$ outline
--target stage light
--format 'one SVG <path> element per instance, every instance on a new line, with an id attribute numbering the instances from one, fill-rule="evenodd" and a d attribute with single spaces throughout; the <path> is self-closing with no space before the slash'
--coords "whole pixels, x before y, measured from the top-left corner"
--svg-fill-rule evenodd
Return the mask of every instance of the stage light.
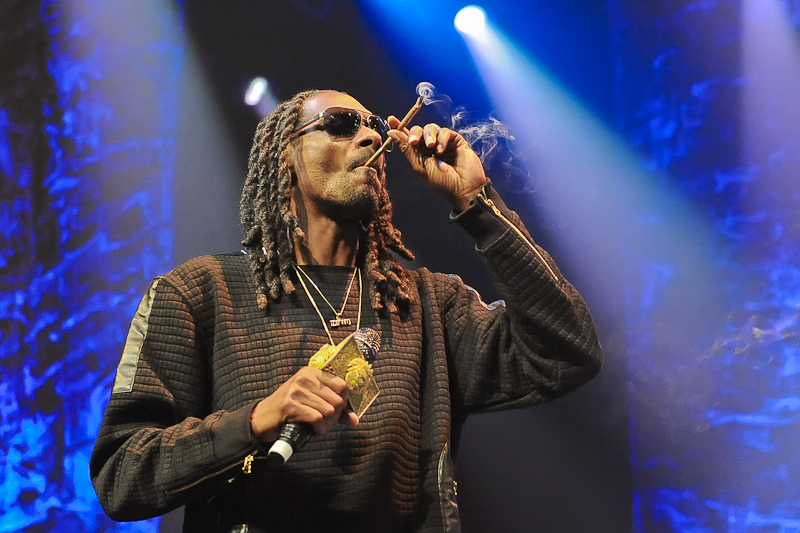
<path id="1" fill-rule="evenodd" d="M 273 111 L 277 105 L 276 97 L 271 93 L 269 82 L 263 77 L 255 77 L 249 84 L 245 92 L 244 101 L 247 105 L 253 107 L 258 115 L 263 118 Z"/>
<path id="2" fill-rule="evenodd" d="M 460 33 L 475 37 L 479 37 L 485 34 L 486 30 L 486 14 L 480 7 L 472 5 L 462 8 L 456 15 L 454 21 L 454 26 Z"/>
<path id="3" fill-rule="evenodd" d="M 250 83 L 245 94 L 244 100 L 247 105 L 254 106 L 258 104 L 267 92 L 268 87 L 268 83 L 266 79 L 262 77 L 256 77 Z"/>

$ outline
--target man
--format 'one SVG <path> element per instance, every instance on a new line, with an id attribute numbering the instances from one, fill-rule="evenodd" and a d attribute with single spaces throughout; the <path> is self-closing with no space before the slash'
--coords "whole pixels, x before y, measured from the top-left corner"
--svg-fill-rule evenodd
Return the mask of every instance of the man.
<path id="1" fill-rule="evenodd" d="M 154 281 L 135 315 L 91 462 L 91 476 L 106 513 L 118 520 L 145 519 L 185 504 L 184 532 L 282 531 L 401 532 L 458 531 L 451 458 L 466 416 L 475 412 L 527 406 L 549 400 L 578 386 L 599 372 L 602 355 L 586 305 L 543 250 L 534 245 L 515 214 L 506 212 L 491 188 L 478 158 L 459 134 L 432 124 L 384 132 L 384 123 L 346 93 L 310 91 L 284 102 L 257 127 L 240 209 L 246 253 L 204 257 L 192 260 Z M 385 189 L 384 156 L 370 166 L 363 165 L 382 143 L 382 133 L 395 140 L 415 170 L 434 190 L 453 203 L 453 218 L 475 238 L 477 250 L 491 268 L 505 302 L 488 306 L 457 277 L 404 269 L 390 252 L 412 258 L 391 223 L 391 205 Z M 347 408 L 347 383 L 306 364 L 322 345 L 338 343 L 359 326 L 369 326 L 381 334 L 381 347 L 372 369 L 381 393 L 360 419 Z M 316 436 L 284 464 L 261 460 L 286 422 L 311 423 Z M 400 121 L 390 116 L 388 126 L 396 129 Z"/>

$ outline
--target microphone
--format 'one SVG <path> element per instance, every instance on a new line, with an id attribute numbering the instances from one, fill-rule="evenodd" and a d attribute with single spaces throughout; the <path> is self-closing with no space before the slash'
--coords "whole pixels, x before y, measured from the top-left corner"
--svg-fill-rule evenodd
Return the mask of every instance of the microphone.
<path id="1" fill-rule="evenodd" d="M 348 386 L 348 402 L 352 410 L 360 417 L 379 394 L 379 389 L 373 378 L 371 364 L 377 355 L 380 345 L 380 334 L 371 328 L 361 328 L 334 347 L 329 345 L 323 346 L 309 361 L 309 366 L 321 369 L 345 380 Z M 280 434 L 269 450 L 269 457 L 278 458 L 285 462 L 308 441 L 315 432 L 311 424 L 299 422 L 287 422 L 281 428 Z"/>

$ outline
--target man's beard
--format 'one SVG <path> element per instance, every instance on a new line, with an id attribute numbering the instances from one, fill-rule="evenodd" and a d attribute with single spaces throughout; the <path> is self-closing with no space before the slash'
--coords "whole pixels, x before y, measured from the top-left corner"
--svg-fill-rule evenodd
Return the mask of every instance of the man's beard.
<path id="1" fill-rule="evenodd" d="M 373 219 L 377 215 L 379 199 L 378 192 L 374 186 L 362 187 L 351 188 L 346 191 L 335 201 L 326 202 L 321 206 L 327 216 L 334 220 L 347 223 L 358 222 L 367 222 Z"/>

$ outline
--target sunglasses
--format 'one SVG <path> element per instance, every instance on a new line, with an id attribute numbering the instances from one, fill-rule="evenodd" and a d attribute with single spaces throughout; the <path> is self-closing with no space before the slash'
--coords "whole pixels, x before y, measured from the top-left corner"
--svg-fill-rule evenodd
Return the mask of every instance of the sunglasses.
<path id="1" fill-rule="evenodd" d="M 325 110 L 299 125 L 293 130 L 290 136 L 298 134 L 302 130 L 319 121 L 318 128 L 323 130 L 332 137 L 343 140 L 352 139 L 358 132 L 362 124 L 375 131 L 381 136 L 382 143 L 388 138 L 389 127 L 383 119 L 376 115 L 368 115 L 364 117 L 358 110 L 339 107 L 333 107 Z"/>

